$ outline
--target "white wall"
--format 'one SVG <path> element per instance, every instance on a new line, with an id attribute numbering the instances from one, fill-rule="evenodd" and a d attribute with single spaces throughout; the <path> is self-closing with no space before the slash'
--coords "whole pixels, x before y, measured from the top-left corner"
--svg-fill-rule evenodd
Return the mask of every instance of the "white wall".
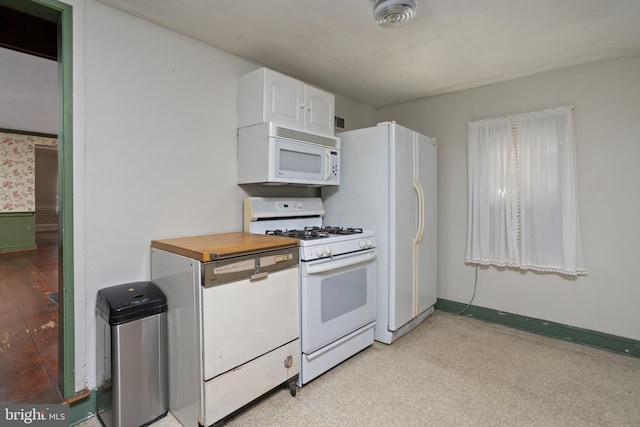
<path id="1" fill-rule="evenodd" d="M 393 120 L 436 138 L 439 144 L 438 162 L 439 194 L 438 297 L 467 304 L 473 292 L 474 268 L 464 264 L 467 213 L 466 126 L 469 121 L 537 110 L 562 105 L 573 105 L 577 145 L 578 177 L 583 249 L 588 276 L 570 280 L 554 275 L 483 268 L 479 270 L 477 294 L 472 304 L 634 339 L 640 339 L 640 318 L 637 306 L 640 296 L 637 271 L 640 235 L 640 166 L 640 57 L 591 63 L 488 86 L 425 99 L 379 110 L 378 120 Z"/>
<path id="2" fill-rule="evenodd" d="M 373 107 L 365 105 L 354 100 L 335 93 L 335 115 L 346 120 L 344 129 L 335 128 L 335 132 L 338 133 L 344 131 L 369 127 L 376 125 L 376 109 Z"/>
<path id="3" fill-rule="evenodd" d="M 99 288 L 130 282 L 150 279 L 150 240 L 211 233 L 242 231 L 242 199 L 248 195 L 317 195 L 317 189 L 241 187 L 236 184 L 236 138 L 237 78 L 260 66 L 91 0 L 78 3 L 78 13 L 84 9 L 84 16 L 74 17 L 74 88 L 79 81 L 80 100 L 74 97 L 74 163 L 75 301 L 76 389 L 96 387 L 95 300 Z M 374 109 L 339 96 L 335 112 L 367 124 L 374 119 Z"/>
<path id="4" fill-rule="evenodd" d="M 84 292 L 83 299 L 76 298 L 76 367 L 80 368 L 89 388 L 95 387 L 95 297 L 98 289 L 123 283 L 150 279 L 149 245 L 151 240 L 186 235 L 233 231 L 241 228 L 242 198 L 245 194 L 233 181 L 235 173 L 236 76 L 252 69 L 250 63 L 92 1 L 88 0 L 85 5 L 84 71 L 85 91 L 85 135 L 82 168 L 84 175 L 84 200 L 75 199 L 84 205 L 83 243 L 85 252 L 76 257 L 76 270 L 83 254 L 83 270 L 75 276 L 76 293 Z"/>

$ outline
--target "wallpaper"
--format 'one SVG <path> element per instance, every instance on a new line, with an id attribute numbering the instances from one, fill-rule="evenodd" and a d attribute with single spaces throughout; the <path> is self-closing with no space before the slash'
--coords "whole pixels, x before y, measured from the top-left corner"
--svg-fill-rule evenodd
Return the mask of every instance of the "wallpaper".
<path id="1" fill-rule="evenodd" d="M 35 145 L 57 146 L 57 139 L 48 137 L 0 132 L 0 213 L 7 212 L 35 212 Z"/>

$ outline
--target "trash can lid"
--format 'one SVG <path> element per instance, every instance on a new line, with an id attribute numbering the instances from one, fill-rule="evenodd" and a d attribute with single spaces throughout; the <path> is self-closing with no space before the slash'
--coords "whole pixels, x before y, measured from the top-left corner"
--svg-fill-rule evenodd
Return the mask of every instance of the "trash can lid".
<path id="1" fill-rule="evenodd" d="M 167 310 L 167 303 L 166 296 L 155 283 L 147 281 L 143 281 L 119 285 L 98 290 L 96 309 L 103 318 L 111 325 L 115 325 L 139 319 L 159 313 L 163 312 Z"/>

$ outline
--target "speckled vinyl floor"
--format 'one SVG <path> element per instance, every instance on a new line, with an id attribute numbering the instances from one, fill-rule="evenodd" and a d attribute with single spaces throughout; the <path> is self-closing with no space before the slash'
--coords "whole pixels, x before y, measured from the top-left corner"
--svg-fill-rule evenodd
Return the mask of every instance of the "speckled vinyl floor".
<path id="1" fill-rule="evenodd" d="M 225 426 L 473 426 L 640 426 L 640 359 L 617 354 L 464 317 L 437 311 L 413 331 L 390 346 L 377 343 L 301 388 L 293 398 L 285 388 L 274 391 L 226 420 Z M 157 427 L 180 426 L 177 420 L 170 415 L 152 426 Z M 94 418 L 79 425 L 83 427 L 99 426 L 98 421 Z"/>

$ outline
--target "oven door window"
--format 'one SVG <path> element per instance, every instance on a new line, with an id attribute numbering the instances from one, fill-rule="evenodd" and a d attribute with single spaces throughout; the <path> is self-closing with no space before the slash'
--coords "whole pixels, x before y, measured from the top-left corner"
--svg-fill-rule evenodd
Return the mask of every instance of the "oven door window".
<path id="1" fill-rule="evenodd" d="M 341 275 L 327 278 L 321 281 L 321 322 L 325 323 L 366 305 L 367 301 L 367 281 L 365 268 L 361 268 Z"/>

